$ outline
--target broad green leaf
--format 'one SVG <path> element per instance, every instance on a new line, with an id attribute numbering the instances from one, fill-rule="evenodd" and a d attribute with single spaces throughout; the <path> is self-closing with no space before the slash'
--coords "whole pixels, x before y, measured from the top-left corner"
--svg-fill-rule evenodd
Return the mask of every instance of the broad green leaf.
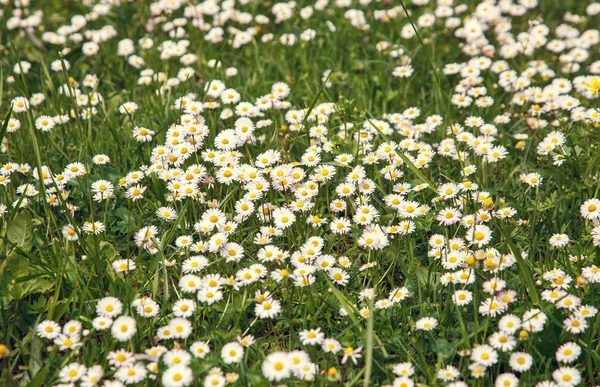
<path id="1" fill-rule="evenodd" d="M 31 250 L 33 239 L 31 215 L 26 211 L 22 211 L 14 218 L 8 226 L 6 237 L 11 244 L 18 246 L 27 251 Z"/>
<path id="2" fill-rule="evenodd" d="M 104 258 L 106 258 L 110 263 L 118 257 L 118 253 L 115 248 L 111 243 L 103 241 L 102 240 L 99 244 L 99 255 Z"/>
<path id="3" fill-rule="evenodd" d="M 29 260 L 14 250 L 11 254 L 9 254 L 6 260 L 6 265 L 4 271 L 4 279 L 7 283 L 12 281 L 20 277 L 25 276 L 29 274 Z"/>
<path id="4" fill-rule="evenodd" d="M 435 342 L 435 349 L 445 360 L 449 359 L 453 357 L 455 352 L 455 348 L 448 340 L 444 339 L 437 339 Z"/>

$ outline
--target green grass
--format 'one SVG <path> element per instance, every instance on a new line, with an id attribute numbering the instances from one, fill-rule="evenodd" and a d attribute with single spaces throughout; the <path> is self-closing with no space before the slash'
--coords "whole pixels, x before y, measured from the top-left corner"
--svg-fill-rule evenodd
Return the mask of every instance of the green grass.
<path id="1" fill-rule="evenodd" d="M 462 50 L 467 42 L 439 16 L 432 27 L 418 27 L 418 34 L 408 39 L 402 31 L 437 9 L 434 1 L 420 7 L 411 1 L 374 1 L 364 5 L 355 0 L 345 9 L 335 0 L 305 20 L 299 11 L 315 2 L 297 1 L 289 19 L 277 23 L 273 1 L 243 1 L 234 8 L 242 13 L 223 22 L 224 41 L 206 41 L 214 16 L 204 15 L 207 32 L 193 26 L 187 4 L 160 17 L 151 12 L 157 6 L 145 1 L 122 2 L 92 16 L 89 3 L 54 1 L 35 2 L 22 10 L 24 17 L 43 10 L 40 24 L 30 29 L 8 28 L 18 13 L 14 4 L 2 5 L 0 21 L 0 204 L 0 385 L 46 386 L 69 382 L 68 367 L 76 362 L 104 375 L 97 380 L 134 380 L 109 363 L 119 349 L 139 355 L 160 344 L 169 354 L 138 358 L 130 363 L 150 370 L 136 385 L 178 385 L 173 378 L 179 371 L 182 385 L 203 385 L 219 374 L 232 385 L 392 385 L 447 386 L 452 382 L 439 376 L 454 366 L 458 374 L 451 379 L 473 386 L 492 386 L 512 374 L 524 387 L 555 379 L 562 386 L 600 384 L 600 316 L 578 317 L 588 327 L 574 334 L 564 321 L 580 312 L 577 303 L 600 309 L 599 275 L 589 274 L 600 263 L 598 218 L 583 216 L 582 205 L 600 197 L 599 97 L 580 84 L 560 94 L 570 96 L 588 114 L 580 120 L 559 105 L 566 97 L 526 98 L 522 105 L 511 102 L 520 92 L 503 86 L 501 74 L 482 68 L 479 84 L 494 101 L 489 107 L 458 107 L 451 101 L 463 76 L 442 71 L 450 63 L 466 64 L 472 57 Z M 569 84 L 583 76 L 598 77 L 599 43 L 584 47 L 579 70 L 568 73 L 561 62 L 567 60 L 541 44 L 535 51 L 504 58 L 501 50 L 507 41 L 490 21 L 484 42 L 496 48 L 491 63 L 503 60 L 519 77 L 539 59 L 552 71 L 528 76 L 530 87 L 543 89 L 560 79 Z M 548 27 L 547 42 L 557 39 L 574 45 L 561 32 L 568 23 L 577 36 L 598 28 L 600 16 L 587 14 L 587 2 L 546 0 L 516 17 L 503 12 L 514 40 L 536 28 L 531 19 Z M 236 103 L 227 106 L 204 88 L 217 79 L 241 95 L 239 102 L 259 104 L 279 81 L 288 85 L 291 92 L 277 99 L 288 103 L 250 118 L 253 124 L 270 120 L 234 146 L 236 158 L 216 151 L 218 136 L 237 124 Z M 482 345 L 494 343 L 502 315 L 525 316 L 546 320 L 540 329 L 518 329 L 509 334 L 516 342 L 478 377 L 471 370 Z M 228 260 L 229 248 L 200 251 L 179 245 L 183 236 L 211 245 L 218 232 L 197 227 L 217 207 L 235 229 L 227 239 L 244 252 L 238 260 Z M 121 342 L 116 333 L 94 327 L 99 300 L 115 296 L 122 304 L 121 315 L 134 317 L 136 334 Z M 222 299 L 212 304 L 200 300 L 206 289 L 185 290 L 183 261 L 202 254 L 207 260 L 196 281 L 220 274 Z M 459 124 L 481 142 L 486 140 L 478 128 L 465 125 L 473 115 L 498 129 L 487 138 L 507 151 L 506 157 L 491 162 L 450 128 Z M 184 112 L 174 105 L 183 97 L 205 104 L 196 127 L 204 126 L 205 136 L 175 134 Z M 188 336 L 163 340 L 157 335 L 176 318 L 176 301 L 195 300 Z M 184 66 L 177 56 L 161 59 L 161 44 L 186 40 L 185 52 L 196 56 L 191 77 L 166 88 Z M 436 216 L 447 207 L 478 219 L 474 223 L 489 227 L 492 238 L 477 245 L 474 229 L 460 223 L 443 225 Z M 66 335 L 82 346 L 64 350 L 36 328 L 49 319 L 62 327 L 77 320 L 76 334 Z M 228 167 L 234 175 L 253 171 L 267 188 L 257 198 L 247 198 L 257 191 L 238 178 L 226 183 L 219 179 Z M 48 43 L 48 32 L 64 31 L 76 15 L 87 15 L 90 20 L 63 44 Z M 111 25 L 116 35 L 100 44 L 97 54 L 86 56 L 81 52 L 91 33 Z M 207 343 L 211 352 L 178 366 L 169 359 L 197 342 Z M 173 149 L 174 136 L 191 148 L 189 157 L 151 161 L 159 148 Z M 303 196 L 309 211 L 295 211 L 288 228 L 276 229 L 277 208 L 291 207 Z M 250 334 L 256 341 L 244 347 L 244 356 L 230 363 L 220 349 Z M 303 342 L 301 336 L 315 328 L 340 347 L 333 351 Z M 473 19 L 479 2 L 465 1 L 462 13 L 457 0 L 451 8 L 461 26 Z M 203 171 L 191 179 L 193 196 L 174 198 L 174 183 L 184 184 L 190 166 Z M 497 316 L 482 313 L 481 304 L 508 295 L 515 298 Z M 421 110 L 407 125 L 414 131 L 408 136 L 389 116 L 412 108 Z M 571 363 L 556 356 L 564 343 L 575 343 L 582 351 Z M 114 184 L 114 196 L 98 202 L 94 197 L 99 179 Z M 234 29 L 256 29 L 251 42 L 234 49 Z M 287 373 L 291 351 L 303 351 L 305 369 Z M 43 116 L 71 118 L 46 132 L 36 128 Z M 478 185 L 445 198 L 439 188 L 447 183 Z M 537 148 L 555 130 L 561 142 L 546 155 Z M 46 98 L 43 103 L 19 110 L 18 97 L 29 99 L 38 92 Z M 362 11 L 370 28 L 364 30 L 351 23 L 349 10 Z M 513 363 L 520 352 L 531 355 L 531 367 L 518 372 Z M 256 310 L 266 304 L 282 308 L 273 318 L 258 318 Z M 526 124 L 539 106 L 547 126 L 535 129 Z M 282 361 L 284 378 L 276 380 L 262 368 Z M 414 126 L 435 118 L 442 123 L 415 137 Z M 262 277 L 244 284 L 244 270 L 257 263 Z M 157 313 L 145 318 L 135 305 L 148 298 Z M 404 79 L 393 75 L 395 68 L 409 62 L 415 73 Z M 139 231 L 152 225 L 158 229 L 140 246 L 135 244 Z M 124 56 L 117 54 L 120 40 L 132 39 L 135 51 Z M 132 133 L 137 126 L 154 132 L 149 142 L 138 141 Z M 260 158 L 269 149 L 280 152 L 279 160 L 265 167 Z M 273 261 L 262 256 L 265 246 L 279 249 L 285 258 Z M 338 235 L 330 227 L 338 217 L 348 221 L 348 231 Z M 415 369 L 407 381 L 394 373 L 406 361 Z M 146 85 L 139 81 L 145 68 L 162 75 Z M 570 238 L 565 247 L 551 247 L 551 237 L 564 234 Z M 523 182 L 521 176 L 537 172 L 543 179 L 540 185 Z M 366 202 L 377 212 L 370 221 L 359 219 Z M 315 176 L 322 167 L 335 168 L 335 175 L 319 181 Z M 244 220 L 237 217 L 245 199 L 255 207 Z M 66 167 L 79 162 L 87 172 L 70 177 Z M 437 326 L 432 331 L 419 328 L 425 317 L 436 318 Z M 473 281 L 446 282 L 451 273 L 468 274 Z M 269 23 L 242 23 L 247 16 L 267 15 Z M 185 20 L 177 38 L 163 26 Z M 472 300 L 460 306 L 452 296 L 466 290 Z M 288 47 L 279 41 L 283 34 L 294 34 L 298 42 Z M 126 197 L 138 183 L 145 190 L 136 201 Z M 138 55 L 146 63 L 137 69 L 127 61 L 130 54 Z M 155 213 L 164 206 L 177 214 L 167 221 Z M 126 102 L 136 102 L 138 111 L 122 114 L 119 109 Z M 136 269 L 121 271 L 114 264 L 126 258 Z M 93 234 L 85 223 L 101 222 L 106 230 Z M 416 218 L 405 207 L 411 205 L 429 209 Z M 368 247 L 372 235 L 385 241 L 381 249 Z M 138 40 L 151 37 L 154 47 L 141 50 Z M 564 381 L 560 372 L 582 377 L 579 383 Z M 317 35 L 305 42 L 299 36 L 310 27 Z M 374 16 L 385 8 L 393 13 L 388 21 Z M 342 187 L 351 180 L 356 192 L 346 196 Z M 390 302 L 398 288 L 406 296 L 399 303 Z M 98 77 L 96 86 L 83 85 L 90 73 Z M 322 119 L 322 135 L 314 134 L 318 114 Z M 105 165 L 93 161 L 96 154 L 111 158 Z M 508 207 L 517 212 L 506 218 L 497 214 Z M 501 280 L 503 290 L 489 287 L 491 279 Z M 438 249 L 432 247 L 434 234 L 444 240 Z M 405 183 L 412 188 L 401 196 L 397 185 Z M 511 122 L 495 123 L 496 117 L 505 113 Z M 317 149 L 319 161 L 311 164 L 310 151 Z M 410 223 L 415 231 L 393 233 Z M 270 232 L 274 234 L 268 243 L 256 240 Z M 101 99 L 78 103 L 80 95 Z M 292 275 L 276 281 L 282 268 Z M 55 68 L 61 59 L 69 63 L 69 68 Z M 276 171 L 285 172 L 284 190 Z M 352 161 L 342 164 L 339 155 L 351 156 Z M 547 300 L 558 286 L 558 300 Z M 455 147 L 444 156 L 443 143 Z M 469 165 L 477 168 L 471 175 L 463 173 Z M 336 199 L 346 208 L 335 213 Z M 383 122 L 390 123 L 390 131 L 379 130 Z M 83 379 L 71 377 L 76 385 L 86 385 Z M 561 305 L 567 300 L 577 305 L 570 309 Z M 156 166 L 172 172 L 166 178 Z M 378 42 L 390 45 L 380 53 Z M 311 253 L 314 239 L 321 248 Z M 379 159 L 368 161 L 375 150 Z M 355 188 L 367 183 L 366 192 Z M 456 266 L 448 259 L 459 256 Z"/>

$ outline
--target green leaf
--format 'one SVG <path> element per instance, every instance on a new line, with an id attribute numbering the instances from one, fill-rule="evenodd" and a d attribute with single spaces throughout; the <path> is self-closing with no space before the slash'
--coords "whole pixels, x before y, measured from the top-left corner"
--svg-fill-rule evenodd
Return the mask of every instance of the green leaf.
<path id="1" fill-rule="evenodd" d="M 64 299 L 62 300 L 57 302 L 55 306 L 53 318 L 58 321 L 68 310 L 70 301 L 68 300 L 70 299 Z"/>
<path id="2" fill-rule="evenodd" d="M 5 369 L 2 374 L 0 378 L 0 385 L 4 386 L 5 387 L 19 387 L 19 385 L 12 377 L 7 369 Z"/>
<path id="3" fill-rule="evenodd" d="M 29 387 L 40 387 L 44 385 L 45 379 L 48 374 L 50 370 L 50 366 L 46 365 L 43 369 L 35 374 L 35 375 L 27 385 Z"/>
<path id="4" fill-rule="evenodd" d="M 370 300 L 368 306 L 371 313 L 367 320 L 367 328 L 365 334 L 365 343 L 366 347 L 365 354 L 365 370 L 363 384 L 364 387 L 368 387 L 370 384 L 373 362 L 374 331 L 375 309 L 373 306 L 373 302 L 374 301 Z"/>
<path id="5" fill-rule="evenodd" d="M 450 359 L 454 356 L 455 350 L 455 348 L 448 340 L 444 339 L 437 339 L 435 342 L 435 350 L 446 360 Z"/>
<path id="6" fill-rule="evenodd" d="M 6 236 L 9 242 L 27 251 L 31 249 L 33 241 L 32 225 L 31 216 L 28 211 L 21 211 L 11 222 L 8 227 Z"/>
<path id="7" fill-rule="evenodd" d="M 118 256 L 118 253 L 114 246 L 110 243 L 105 241 L 101 241 L 99 244 L 99 255 L 104 258 L 105 258 L 110 262 L 114 261 Z"/>
<path id="8" fill-rule="evenodd" d="M 1 128 L 0 129 L 0 144 L 2 143 L 6 134 L 8 125 L 12 112 L 12 104 L 7 115 Z"/>
<path id="9" fill-rule="evenodd" d="M 408 268 L 409 275 L 407 281 L 409 283 L 414 283 L 415 279 L 422 286 L 428 286 L 430 283 L 437 284 L 438 281 L 436 277 L 430 278 L 429 268 L 415 265 L 413 265 Z"/>
<path id="10" fill-rule="evenodd" d="M 38 313 L 42 313 L 46 311 L 47 309 L 47 301 L 45 296 L 41 295 L 40 295 L 36 301 L 31 304 L 32 310 Z"/>
<path id="11" fill-rule="evenodd" d="M 49 365 L 47 362 L 45 367 L 42 370 L 42 366 L 44 363 L 42 359 L 42 345 L 40 337 L 36 335 L 32 335 L 30 350 L 31 350 L 30 355 L 29 370 L 32 380 L 26 385 L 30 386 L 35 385 L 39 385 L 43 382 L 46 375 L 49 371 Z"/>
<path id="12" fill-rule="evenodd" d="M 10 292 L 15 292 L 14 288 L 18 288 L 21 293 L 19 299 L 26 297 L 32 294 L 45 293 L 53 289 L 53 284 L 50 280 L 42 279 L 38 279 L 36 280 L 32 280 L 25 282 L 21 284 L 16 284 Z M 17 299 L 17 297 L 14 298 Z"/>
<path id="13" fill-rule="evenodd" d="M 4 281 L 7 283 L 12 281 L 20 277 L 25 276 L 29 274 L 29 260 L 21 255 L 17 251 L 13 251 L 6 259 L 6 265 L 4 271 Z"/>
<path id="14" fill-rule="evenodd" d="M 501 233 L 504 237 L 511 251 L 517 262 L 521 278 L 525 281 L 525 286 L 529 296 L 531 300 L 535 305 L 539 305 L 539 295 L 535 285 L 534 279 L 528 264 L 523 258 L 519 249 L 512 239 L 510 235 L 504 228 L 500 222 L 496 222 L 496 225 L 499 229 Z"/>

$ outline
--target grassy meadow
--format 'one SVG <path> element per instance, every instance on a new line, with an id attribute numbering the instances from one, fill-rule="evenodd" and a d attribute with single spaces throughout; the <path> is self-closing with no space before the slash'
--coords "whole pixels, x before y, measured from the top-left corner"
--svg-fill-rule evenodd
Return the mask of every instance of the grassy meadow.
<path id="1" fill-rule="evenodd" d="M 0 386 L 230 386 L 561 387 L 600 385 L 600 17 L 600 3 L 589 0 L 329 0 L 276 2 L 269 0 L 0 0 Z"/>

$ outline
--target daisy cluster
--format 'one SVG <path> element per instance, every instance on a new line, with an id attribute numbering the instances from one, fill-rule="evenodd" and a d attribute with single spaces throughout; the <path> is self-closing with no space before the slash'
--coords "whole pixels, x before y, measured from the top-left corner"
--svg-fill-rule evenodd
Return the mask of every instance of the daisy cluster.
<path id="1" fill-rule="evenodd" d="M 27 367 L 35 367 L 44 385 L 81 386 L 165 385 L 190 386 L 357 383 L 402 387 L 421 385 L 460 386 L 582 386 L 598 381 L 598 301 L 600 277 L 600 199 L 597 170 L 600 87 L 600 33 L 597 28 L 600 3 L 590 3 L 554 22 L 543 20 L 545 8 L 537 0 L 435 1 L 318 0 L 313 2 L 206 1 L 162 0 L 142 5 L 118 0 L 83 0 L 69 17 L 57 18 L 27 0 L 16 0 L 2 10 L 2 32 L 31 43 L 40 55 L 22 55 L 9 45 L 1 47 L 13 61 L 4 71 L 6 119 L 3 123 L 0 214 L 6 227 L 2 276 L 27 270 L 21 277 L 6 277 L 7 303 L 18 311 L 20 295 L 34 305 L 27 313 L 37 317 L 22 334 L 23 345 L 0 344 L 0 355 L 29 370 L 18 375 L 25 384 L 36 377 Z M 306 72 L 320 82 L 304 88 L 301 66 L 311 66 L 305 55 L 346 34 L 360 41 L 367 59 L 384 69 L 385 81 L 374 89 L 394 89 L 384 108 L 361 105 L 348 88 L 353 76 L 370 77 L 368 64 L 349 69 L 332 62 Z M 283 72 L 264 75 L 268 55 L 282 52 L 299 58 Z M 28 365 L 29 345 L 53 366 Z M 135 15 L 135 29 L 126 28 L 122 15 Z M 36 288 L 16 287 L 32 278 L 41 278 Z"/>

